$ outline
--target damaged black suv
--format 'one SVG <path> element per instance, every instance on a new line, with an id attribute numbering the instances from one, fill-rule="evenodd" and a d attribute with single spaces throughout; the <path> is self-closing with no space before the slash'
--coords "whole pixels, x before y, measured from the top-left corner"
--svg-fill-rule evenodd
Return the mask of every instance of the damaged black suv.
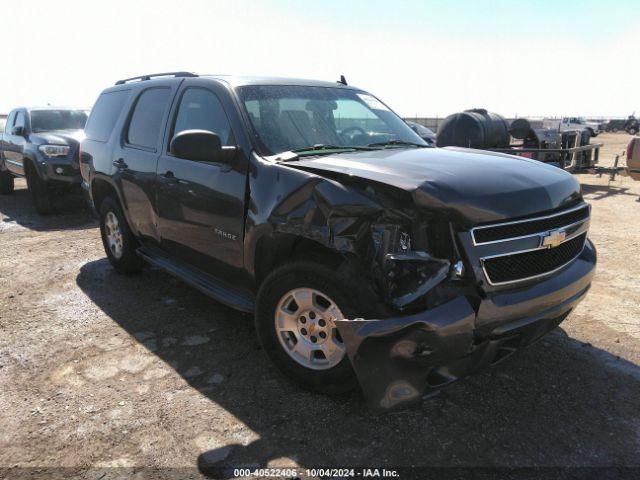
<path id="1" fill-rule="evenodd" d="M 80 162 L 85 186 L 100 216 L 101 233 L 107 256 L 117 271 L 128 273 L 141 270 L 144 260 L 169 272 L 221 302 L 245 312 L 254 312 L 258 337 L 267 354 L 282 371 L 306 387 L 334 393 L 360 385 L 372 407 L 387 408 L 422 397 L 425 393 L 502 359 L 556 327 L 586 294 L 595 270 L 596 252 L 587 235 L 591 210 L 582 198 L 579 183 L 563 170 L 528 159 L 459 148 L 431 148 L 379 99 L 347 84 L 289 79 L 204 76 L 180 72 L 124 79 L 100 94 L 87 123 Z"/>

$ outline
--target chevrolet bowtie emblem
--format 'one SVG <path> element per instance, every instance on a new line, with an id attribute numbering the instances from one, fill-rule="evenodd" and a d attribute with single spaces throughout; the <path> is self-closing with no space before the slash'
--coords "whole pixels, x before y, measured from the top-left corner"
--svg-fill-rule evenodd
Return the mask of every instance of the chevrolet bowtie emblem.
<path id="1" fill-rule="evenodd" d="M 553 230 L 542 235 L 542 246 L 549 248 L 554 248 L 558 246 L 563 243 L 566 237 L 566 232 L 563 230 Z"/>

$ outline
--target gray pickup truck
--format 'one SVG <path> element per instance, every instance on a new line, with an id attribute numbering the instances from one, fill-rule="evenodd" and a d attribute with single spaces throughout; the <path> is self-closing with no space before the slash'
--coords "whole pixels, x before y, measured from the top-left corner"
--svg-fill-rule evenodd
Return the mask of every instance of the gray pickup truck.
<path id="1" fill-rule="evenodd" d="M 87 117 L 87 111 L 80 109 L 44 107 L 46 108 L 17 108 L 11 111 L 7 118 L 4 130 L 0 137 L 0 194 L 11 194 L 14 189 L 14 177 L 26 177 L 28 187 L 38 213 L 45 214 L 52 211 L 52 199 L 55 194 L 66 190 L 79 188 L 82 181 L 78 163 L 79 147 Z"/>

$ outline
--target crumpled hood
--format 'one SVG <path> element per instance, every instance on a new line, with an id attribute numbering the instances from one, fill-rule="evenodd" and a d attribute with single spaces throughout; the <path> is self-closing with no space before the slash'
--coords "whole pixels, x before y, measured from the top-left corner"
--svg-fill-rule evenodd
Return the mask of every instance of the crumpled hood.
<path id="1" fill-rule="evenodd" d="M 416 206 L 441 211 L 446 210 L 461 221 L 472 225 L 530 215 L 555 209 L 574 202 L 581 197 L 579 182 L 570 174 L 559 168 L 521 157 L 478 150 L 451 147 L 447 148 L 394 149 L 337 154 L 303 159 L 287 163 L 290 167 L 300 168 L 321 175 L 325 172 L 333 172 L 389 185 L 410 192 Z"/>
<path id="2" fill-rule="evenodd" d="M 81 130 L 72 130 L 50 131 L 30 134 L 30 140 L 35 144 L 41 145 L 44 144 L 63 145 L 78 146 L 84 137 L 84 130 L 80 129 Z"/>

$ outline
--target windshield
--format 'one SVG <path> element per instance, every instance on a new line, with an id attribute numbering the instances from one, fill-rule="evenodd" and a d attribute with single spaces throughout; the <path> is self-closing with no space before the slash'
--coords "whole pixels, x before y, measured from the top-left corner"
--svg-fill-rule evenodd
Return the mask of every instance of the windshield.
<path id="1" fill-rule="evenodd" d="M 31 131 L 35 133 L 58 130 L 72 130 L 83 129 L 87 120 L 87 113 L 82 110 L 33 110 L 30 112 L 31 118 Z"/>
<path id="2" fill-rule="evenodd" d="M 238 88 L 238 93 L 250 119 L 256 139 L 263 154 L 271 155 L 289 151 L 304 149 L 319 145 L 345 149 L 387 144 L 427 146 L 425 142 L 379 100 L 365 92 L 341 88 L 302 86 L 247 86 Z"/>

